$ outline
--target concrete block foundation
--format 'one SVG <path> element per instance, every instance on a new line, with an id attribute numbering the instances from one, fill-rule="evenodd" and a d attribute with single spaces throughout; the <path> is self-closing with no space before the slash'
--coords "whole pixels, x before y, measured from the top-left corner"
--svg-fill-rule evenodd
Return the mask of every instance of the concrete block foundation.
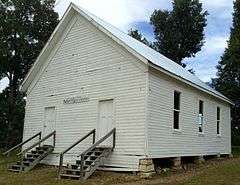
<path id="1" fill-rule="evenodd" d="M 152 159 L 140 159 L 139 164 L 139 170 L 140 178 L 146 178 L 144 179 L 150 178 L 155 174 L 155 170 L 154 166 L 153 161 Z"/>

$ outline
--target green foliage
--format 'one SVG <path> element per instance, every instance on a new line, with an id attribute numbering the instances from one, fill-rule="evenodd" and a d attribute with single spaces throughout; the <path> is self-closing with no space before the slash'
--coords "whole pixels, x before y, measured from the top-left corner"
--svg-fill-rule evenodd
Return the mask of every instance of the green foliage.
<path id="1" fill-rule="evenodd" d="M 58 14 L 53 11 L 54 0 L 46 0 L 42 1 L 38 0 L 34 1 L 22 0 L 2 0 L 0 3 L 0 46 L 0 73 L 2 77 L 7 77 L 12 79 L 16 78 L 18 85 L 24 77 L 41 50 L 44 45 L 58 22 Z"/>
<path id="2" fill-rule="evenodd" d="M 232 146 L 232 153 L 234 157 L 239 156 L 240 156 L 240 146 Z"/>
<path id="3" fill-rule="evenodd" d="M 11 143 L 13 144 L 18 143 L 21 141 L 22 137 L 23 126 L 24 118 L 24 111 L 25 103 L 24 96 L 23 94 L 19 92 L 15 98 L 16 99 L 14 107 L 14 114 L 12 115 L 11 116 L 14 124 L 12 126 L 12 132 L 11 136 L 15 136 L 11 138 Z M 7 88 L 0 94 L 0 127 L 2 128 L 0 132 L 0 141 L 7 142 L 6 140 L 5 140 L 8 135 L 8 126 L 9 120 L 8 122 L 9 106 L 10 101 L 9 96 L 10 92 L 8 91 L 11 89 Z M 1 148 L 7 143 L 0 143 L 0 148 Z"/>
<path id="4" fill-rule="evenodd" d="M 144 37 L 143 36 L 138 30 L 134 30 L 133 29 L 129 30 L 128 34 L 139 41 L 150 47 L 153 47 L 151 42 L 150 42 Z"/>
<path id="5" fill-rule="evenodd" d="M 230 38 L 228 43 L 228 47 L 225 51 L 217 67 L 218 71 L 217 76 L 218 77 L 212 81 L 215 83 L 213 83 L 216 89 L 221 92 L 233 101 L 234 101 L 235 105 L 232 109 L 232 119 L 233 141 L 235 146 L 236 144 L 240 145 L 240 134 L 239 130 L 235 130 L 240 128 L 240 0 L 236 0 L 234 4 L 233 23 L 233 25 L 231 29 L 231 33 Z"/>
<path id="6" fill-rule="evenodd" d="M 1 132 L 1 137 L 4 137 L 5 141 L 8 145 L 12 145 L 19 140 L 20 141 L 23 122 L 24 106 L 23 94 L 19 93 L 19 87 L 25 76 L 42 49 L 50 35 L 58 23 L 58 14 L 53 11 L 55 0 L 37 0 L 33 1 L 23 0 L 0 0 L 0 80 L 5 77 L 7 77 L 9 81 L 9 86 L 0 96 L 1 111 L 0 124 L 4 126 L 4 128 Z"/>
<path id="7" fill-rule="evenodd" d="M 187 66 L 181 62 L 185 57 L 194 57 L 196 53 L 200 51 L 204 43 L 204 29 L 207 24 L 206 16 L 208 15 L 207 11 L 203 11 L 202 4 L 197 0 L 173 0 L 173 11 L 161 10 L 155 10 L 151 16 L 150 20 L 152 25 L 154 26 L 154 30 L 156 42 L 154 42 L 154 47 L 156 50 L 184 67 Z"/>
<path id="8" fill-rule="evenodd" d="M 240 146 L 240 129 L 234 128 L 232 128 L 232 146 Z"/>

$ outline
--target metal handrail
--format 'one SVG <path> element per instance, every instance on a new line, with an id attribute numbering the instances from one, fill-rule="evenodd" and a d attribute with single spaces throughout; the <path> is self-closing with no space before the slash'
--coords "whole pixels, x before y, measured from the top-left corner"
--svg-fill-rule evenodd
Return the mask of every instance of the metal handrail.
<path id="1" fill-rule="evenodd" d="M 39 145 L 46 140 L 53 136 L 53 147 L 55 147 L 56 139 L 56 131 L 53 131 L 53 132 L 46 136 L 42 139 L 29 147 L 26 149 L 17 154 L 18 155 L 22 154 L 23 155 L 24 155 L 30 150 Z"/>
<path id="2" fill-rule="evenodd" d="M 113 135 L 113 142 L 112 151 L 115 147 L 116 143 L 116 128 L 113 129 L 99 140 L 94 144 L 86 150 L 80 155 L 77 157 L 81 156 L 81 164 L 80 169 L 81 167 L 81 174 L 83 171 L 84 159 L 85 155 L 100 144 L 107 139 L 112 135 Z"/>
<path id="3" fill-rule="evenodd" d="M 61 174 L 63 164 L 63 160 L 64 154 L 71 150 L 73 148 L 81 142 L 87 138 L 91 135 L 93 135 L 93 140 L 92 144 L 96 143 L 95 142 L 96 133 L 96 129 L 94 129 L 92 130 L 84 136 L 69 147 L 62 152 L 60 154 L 59 168 L 58 173 L 60 178 L 60 172 Z"/>
<path id="4" fill-rule="evenodd" d="M 10 152 L 11 152 L 16 149 L 22 146 L 30 141 L 38 136 L 39 136 L 39 142 L 41 139 L 42 132 L 40 132 L 36 134 L 23 142 L 22 142 L 8 150 L 9 151 L 4 152 L 3 155 L 7 155 L 8 154 L 9 156 Z"/>

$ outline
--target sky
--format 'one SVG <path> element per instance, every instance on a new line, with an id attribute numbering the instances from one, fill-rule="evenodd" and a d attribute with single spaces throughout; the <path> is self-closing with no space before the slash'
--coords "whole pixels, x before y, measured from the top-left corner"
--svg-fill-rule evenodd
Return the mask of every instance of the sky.
<path id="1" fill-rule="evenodd" d="M 149 23 L 149 19 L 152 13 L 156 9 L 164 9 L 171 10 L 172 6 L 172 0 L 100 0 L 57 0 L 55 9 L 59 14 L 61 18 L 71 1 L 74 3 L 94 14 L 117 27 L 122 31 L 127 33 L 130 28 L 137 29 L 149 40 L 154 41 L 153 27 Z M 209 14 L 207 18 L 208 24 L 205 30 L 205 44 L 200 52 L 193 58 L 188 58 L 184 60 L 188 69 L 193 69 L 195 73 L 202 81 L 207 82 L 216 76 L 216 66 L 227 45 L 227 41 L 229 37 L 230 29 L 232 22 L 233 0 L 200 0 L 203 4 L 204 10 L 207 10 Z M 8 85 L 8 81 L 5 79 L 0 82 L 0 91 Z"/>

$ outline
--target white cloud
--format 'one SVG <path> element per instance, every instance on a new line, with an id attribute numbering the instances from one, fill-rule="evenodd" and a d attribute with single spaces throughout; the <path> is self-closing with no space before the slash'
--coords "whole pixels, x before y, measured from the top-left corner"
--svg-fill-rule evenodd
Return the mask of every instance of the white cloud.
<path id="1" fill-rule="evenodd" d="M 195 70 L 195 74 L 202 80 L 205 82 L 207 82 L 216 77 L 216 73 L 217 71 L 216 66 L 222 54 L 227 46 L 227 38 L 223 36 L 211 36 L 213 37 L 208 37 L 204 46 L 201 51 L 197 54 L 195 58 L 185 59 L 185 63 L 187 63 L 188 69 L 189 69 L 193 68 Z"/>
<path id="2" fill-rule="evenodd" d="M 223 52 L 224 50 L 227 46 L 227 40 L 228 38 L 221 36 L 212 36 L 214 37 L 210 37 L 206 39 L 206 42 L 204 47 L 203 48 L 203 52 L 201 53 L 204 53 L 206 55 L 212 55 L 214 54 Z"/>
<path id="3" fill-rule="evenodd" d="M 171 0 L 153 0 L 155 1 L 147 0 L 85 0 L 57 0 L 55 10 L 62 16 L 65 11 L 70 3 L 70 1 L 84 8 L 94 14 L 124 31 L 127 32 L 133 22 L 144 21 L 149 21 L 149 18 L 154 9 L 169 9 L 171 6 Z M 208 10 L 210 14 L 209 18 L 212 17 L 213 19 L 220 18 L 231 18 L 233 4 L 233 0 L 202 0 L 204 8 Z M 203 49 L 194 60 L 198 60 L 202 56 L 210 55 L 222 52 L 226 46 L 226 37 L 216 36 L 215 37 L 206 38 L 206 43 Z M 8 85 L 8 81 L 5 79 L 0 82 L 0 92 Z M 213 70 L 209 70 L 209 74 L 204 76 L 204 78 L 214 75 Z M 197 66 L 195 69 L 198 70 Z"/>
<path id="4" fill-rule="evenodd" d="M 102 1 L 96 0 L 58 0 L 57 2 L 56 11 L 59 12 L 60 16 L 62 16 L 68 6 L 70 2 L 72 2 L 76 4 L 101 18 L 110 23 L 116 26 L 124 31 L 126 31 L 129 29 L 129 25 L 133 22 L 138 21 L 149 21 L 149 18 L 154 9 L 159 8 L 165 9 L 169 7 L 170 3 L 169 0 L 157 0 L 153 1 L 145 0 L 100 0 Z"/>
<path id="5" fill-rule="evenodd" d="M 203 4 L 205 7 L 210 8 L 218 9 L 223 8 L 232 8 L 233 4 L 233 0 L 200 0 Z"/>
<path id="6" fill-rule="evenodd" d="M 210 16 L 220 19 L 228 19 L 232 17 L 233 5 L 234 0 L 201 0 L 201 1 L 203 4 L 204 9 L 206 9 L 210 15 L 208 16 L 212 17 Z"/>
<path id="7" fill-rule="evenodd" d="M 154 9 L 167 9 L 171 7 L 171 0 L 156 0 L 152 1 L 148 0 L 100 0 L 102 1 L 96 0 L 57 0 L 56 5 L 56 11 L 62 16 L 71 1 L 72 2 L 86 9 L 92 13 L 109 22 L 121 28 L 124 28 L 134 21 L 148 21 L 150 16 Z M 205 9 L 206 9 L 211 13 L 218 11 L 222 11 L 217 16 L 227 17 L 231 16 L 231 12 L 233 5 L 233 0 L 201 0 Z"/>

